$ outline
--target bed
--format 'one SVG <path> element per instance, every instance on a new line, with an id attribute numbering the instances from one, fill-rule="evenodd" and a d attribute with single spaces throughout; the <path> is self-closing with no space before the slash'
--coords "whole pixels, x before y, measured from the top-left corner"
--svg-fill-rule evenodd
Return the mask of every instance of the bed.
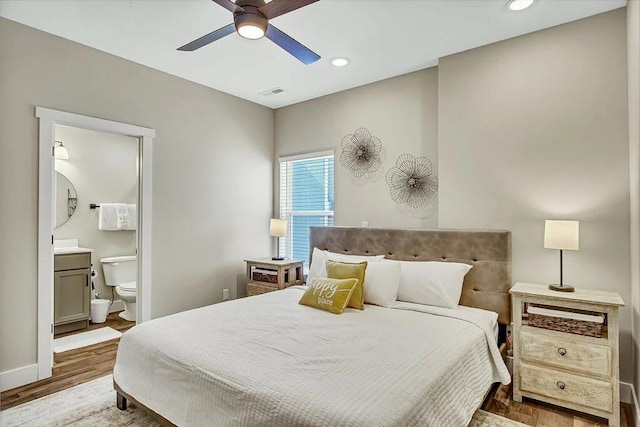
<path id="1" fill-rule="evenodd" d="M 233 425 L 287 426 L 305 425 L 400 426 L 436 425 L 466 426 L 494 382 L 508 383 L 510 379 L 497 346 L 498 326 L 510 323 L 511 252 L 509 231 L 407 230 L 329 227 L 314 228 L 310 232 L 310 246 L 339 253 L 364 255 L 383 254 L 389 259 L 426 261 L 430 260 L 466 262 L 475 266 L 465 277 L 459 308 L 451 309 L 401 302 L 392 308 L 367 305 L 364 311 L 348 309 L 340 316 L 297 304 L 305 288 L 296 286 L 280 291 L 205 307 L 157 319 L 136 326 L 121 337 L 114 374 L 118 408 L 123 409 L 130 400 L 166 425 L 220 426 Z"/>

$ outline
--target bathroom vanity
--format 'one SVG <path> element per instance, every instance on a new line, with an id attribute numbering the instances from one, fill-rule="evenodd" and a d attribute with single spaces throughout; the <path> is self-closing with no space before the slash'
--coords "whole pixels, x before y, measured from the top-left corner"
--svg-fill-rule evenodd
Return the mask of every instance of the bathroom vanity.
<path id="1" fill-rule="evenodd" d="M 65 248 L 61 250 L 54 250 L 54 333 L 57 334 L 85 328 L 89 326 L 91 287 L 91 250 L 82 248 Z"/>

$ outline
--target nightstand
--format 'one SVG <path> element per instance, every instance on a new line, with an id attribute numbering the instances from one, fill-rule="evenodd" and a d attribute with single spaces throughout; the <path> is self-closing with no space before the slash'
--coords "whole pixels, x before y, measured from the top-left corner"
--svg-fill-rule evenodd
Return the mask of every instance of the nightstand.
<path id="1" fill-rule="evenodd" d="M 297 285 L 302 285 L 304 280 L 303 273 L 303 261 L 287 259 L 283 260 L 273 260 L 269 257 L 266 258 L 250 259 L 245 260 L 246 264 L 247 286 L 247 296 L 251 296 L 283 289 L 290 286 Z"/>
<path id="2" fill-rule="evenodd" d="M 575 292 L 558 292 L 550 290 L 547 286 L 518 282 L 510 291 L 512 298 L 514 349 L 513 400 L 519 402 L 526 397 L 609 419 L 609 426 L 620 426 L 619 377 L 619 348 L 618 309 L 625 304 L 617 293 L 576 288 Z M 584 335 L 576 333 L 579 327 L 568 327 L 561 331 L 532 326 L 541 324 L 528 314 L 529 307 L 545 310 L 560 310 L 603 317 L 601 337 Z M 554 316 L 557 321 L 555 328 L 566 322 Z M 594 322 L 580 325 L 598 325 Z"/>

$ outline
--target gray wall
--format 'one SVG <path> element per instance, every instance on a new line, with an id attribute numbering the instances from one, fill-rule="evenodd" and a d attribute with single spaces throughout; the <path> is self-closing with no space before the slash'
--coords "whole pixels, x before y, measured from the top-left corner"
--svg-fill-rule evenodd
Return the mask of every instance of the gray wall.
<path id="1" fill-rule="evenodd" d="M 628 0 L 627 7 L 627 39 L 628 83 L 629 126 L 630 180 L 631 222 L 631 286 L 634 345 L 633 349 L 635 374 L 635 389 L 639 391 L 640 383 L 640 371 L 638 367 L 640 356 L 639 344 L 640 340 L 640 0 Z"/>
<path id="2" fill-rule="evenodd" d="M 614 11 L 441 59 L 439 66 L 439 163 L 441 183 L 439 227 L 508 229 L 512 231 L 514 281 L 549 283 L 559 281 L 559 251 L 543 249 L 544 219 L 575 219 L 580 221 L 580 251 L 565 253 L 565 282 L 583 288 L 605 289 L 618 292 L 628 305 L 621 312 L 621 379 L 628 382 L 633 380 L 630 297 L 629 184 L 625 9 Z"/>
<path id="3" fill-rule="evenodd" d="M 1 128 L 0 201 L 2 212 L 0 219 L 0 343 L 0 372 L 36 363 L 38 126 L 34 111 L 36 105 L 153 128 L 157 131 L 153 152 L 152 316 L 155 317 L 220 301 L 223 288 L 228 288 L 234 297 L 237 276 L 243 273 L 243 258 L 269 254 L 268 221 L 272 212 L 274 112 L 269 109 L 7 20 L 0 19 Z"/>
<path id="4" fill-rule="evenodd" d="M 278 213 L 279 203 L 277 157 L 331 149 L 335 150 L 335 224 L 345 226 L 360 226 L 362 221 L 368 221 L 370 227 L 419 227 L 434 228 L 437 224 L 437 212 L 429 218 L 421 219 L 399 211 L 389 195 L 389 189 L 383 176 L 378 181 L 362 185 L 353 183 L 339 164 L 341 138 L 363 126 L 381 140 L 386 153 L 385 172 L 395 164 L 397 157 L 405 153 L 431 158 L 436 174 L 438 169 L 437 154 L 437 89 L 438 75 L 437 68 L 430 68 L 410 74 L 312 100 L 276 110 L 276 157 L 274 211 Z"/>
<path id="5" fill-rule="evenodd" d="M 102 231 L 98 229 L 98 209 L 90 210 L 89 203 L 113 202 L 137 204 L 137 162 L 139 145 L 137 138 L 65 126 L 55 125 L 55 139 L 63 142 L 69 153 L 69 160 L 55 159 L 55 169 L 64 174 L 73 184 L 77 192 L 77 208 L 69 220 L 54 230 L 54 239 L 78 239 L 81 246 L 93 249 L 92 264 L 98 275 L 93 279 L 97 292 L 104 298 L 111 299 L 113 288 L 105 285 L 100 259 L 106 257 L 121 255 L 134 255 L 136 247 L 136 231 Z M 115 300 L 120 298 L 115 294 Z"/>

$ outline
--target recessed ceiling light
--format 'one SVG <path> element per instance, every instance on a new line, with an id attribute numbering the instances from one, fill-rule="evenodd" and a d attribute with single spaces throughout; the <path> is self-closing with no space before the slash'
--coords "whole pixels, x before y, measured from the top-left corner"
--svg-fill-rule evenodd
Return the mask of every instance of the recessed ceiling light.
<path id="1" fill-rule="evenodd" d="M 508 6 L 510 10 L 517 11 L 523 10 L 529 7 L 533 4 L 534 0 L 509 0 L 508 2 Z"/>
<path id="2" fill-rule="evenodd" d="M 345 58 L 340 58 L 340 57 L 332 60 L 332 64 L 337 67 L 341 67 L 345 66 L 349 64 L 349 60 Z"/>

